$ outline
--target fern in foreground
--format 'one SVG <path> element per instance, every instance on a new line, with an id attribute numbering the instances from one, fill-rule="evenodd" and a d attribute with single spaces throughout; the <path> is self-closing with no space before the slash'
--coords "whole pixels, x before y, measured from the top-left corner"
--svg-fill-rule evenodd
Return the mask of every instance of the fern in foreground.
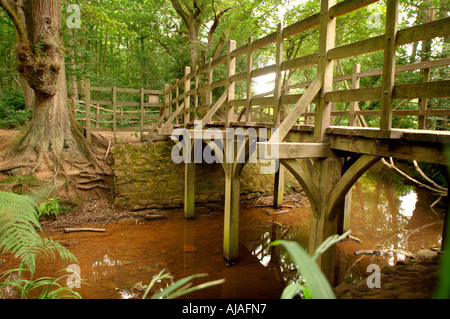
<path id="1" fill-rule="evenodd" d="M 34 201 L 28 197 L 12 193 L 0 192 L 0 252 L 3 253 L 8 251 L 12 253 L 24 263 L 33 274 L 35 270 L 36 260 L 38 256 L 50 257 L 55 258 L 58 254 L 64 261 L 76 261 L 75 256 L 63 246 L 51 239 L 43 238 L 39 235 L 38 231 L 42 231 L 39 221 L 39 217 L 38 208 Z"/>

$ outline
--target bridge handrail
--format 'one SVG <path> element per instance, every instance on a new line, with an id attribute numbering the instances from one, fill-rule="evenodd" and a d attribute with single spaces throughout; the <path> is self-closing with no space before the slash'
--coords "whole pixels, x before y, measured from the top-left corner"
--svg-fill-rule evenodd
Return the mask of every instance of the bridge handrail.
<path id="1" fill-rule="evenodd" d="M 192 119 L 201 119 L 214 104 L 212 93 L 215 89 L 229 90 L 227 101 L 219 112 L 219 120 L 223 121 L 227 115 L 226 126 L 234 121 L 263 122 L 275 124 L 280 123 L 289 111 L 288 105 L 295 104 L 302 94 L 290 94 L 291 90 L 309 87 L 310 82 L 291 84 L 282 82 L 282 72 L 325 63 L 351 56 L 382 50 L 392 59 L 392 53 L 387 53 L 388 35 L 385 34 L 343 46 L 326 48 L 325 54 L 315 53 L 285 61 L 281 60 L 283 49 L 283 40 L 301 32 L 325 24 L 320 17 L 327 14 L 330 19 L 366 6 L 377 1 L 369 0 L 347 0 L 330 6 L 329 12 L 317 13 L 287 27 L 279 26 L 278 31 L 256 40 L 250 38 L 247 44 L 238 48 L 229 48 L 227 53 L 192 71 L 186 67 L 184 76 L 171 85 L 166 85 L 164 92 L 165 99 L 166 119 L 173 113 L 182 102 L 187 101 L 184 108 L 169 126 L 177 124 L 186 126 L 192 123 Z M 449 110 L 393 110 L 392 99 L 406 99 L 440 97 L 450 96 L 449 90 L 450 80 L 436 82 L 424 82 L 401 85 L 389 84 L 391 105 L 382 107 L 388 110 L 366 111 L 358 110 L 356 102 L 383 100 L 384 87 L 366 88 L 355 87 L 348 90 L 325 90 L 324 103 L 352 103 L 350 111 L 332 111 L 326 116 L 350 116 L 349 124 L 355 124 L 355 119 L 359 120 L 361 125 L 363 120 L 361 116 L 369 114 L 386 116 L 401 115 L 416 115 L 422 118 L 431 115 L 448 116 Z M 450 17 L 441 19 L 395 31 L 395 46 L 420 41 L 450 34 Z M 331 73 L 331 82 L 352 80 L 357 82 L 364 77 L 386 75 L 449 65 L 450 59 L 441 59 L 406 65 L 392 65 L 388 68 L 354 72 L 350 74 L 335 76 Z M 276 42 L 276 63 L 256 69 L 249 62 L 247 71 L 235 74 L 236 58 L 247 54 L 247 61 L 252 63 L 254 50 L 266 47 Z M 251 87 L 251 79 L 275 72 L 275 90 L 262 95 L 252 96 Z M 236 100 L 234 89 L 235 82 L 247 81 L 247 97 Z M 227 74 L 224 78 L 213 81 L 213 71 L 220 66 L 225 66 Z M 311 117 L 316 116 L 315 112 L 302 113 L 305 122 L 309 121 Z M 389 0 L 388 7 L 395 11 L 398 4 L 398 0 Z M 387 20 L 386 31 L 396 27 L 396 21 Z M 335 36 L 335 31 L 326 25 L 326 31 L 321 31 L 321 38 L 327 32 Z M 227 112 L 232 108 L 238 108 L 238 115 L 233 117 Z M 200 76 L 206 76 L 206 83 L 200 85 Z M 320 102 L 320 98 L 313 100 L 316 105 Z M 423 94 L 417 94 L 419 88 Z M 233 40 L 228 43 L 236 45 Z M 392 127 L 391 119 L 388 127 Z"/>

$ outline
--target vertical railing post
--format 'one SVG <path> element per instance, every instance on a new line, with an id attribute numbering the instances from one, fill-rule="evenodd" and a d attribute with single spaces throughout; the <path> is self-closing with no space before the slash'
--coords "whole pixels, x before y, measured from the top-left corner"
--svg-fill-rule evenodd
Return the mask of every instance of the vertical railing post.
<path id="1" fill-rule="evenodd" d="M 185 105 L 184 124 L 184 128 L 185 126 L 186 128 L 190 121 L 190 110 L 189 112 L 190 106 L 190 96 L 188 96 L 188 93 L 190 89 L 190 79 L 187 78 L 191 71 L 190 67 L 186 66 L 185 68 L 184 75 L 184 91 L 185 95 L 184 100 Z"/>
<path id="2" fill-rule="evenodd" d="M 430 39 L 422 41 L 422 51 L 426 54 L 422 60 L 425 61 L 429 60 L 429 56 L 431 49 L 432 40 Z M 434 21 L 435 15 L 433 7 L 427 7 L 425 11 L 424 19 L 424 23 Z M 428 104 L 429 98 L 420 98 L 420 111 L 424 111 L 428 109 Z M 423 78 L 423 82 L 429 82 L 431 78 L 431 68 L 427 68 L 422 71 L 424 71 Z M 426 115 L 419 115 L 419 129 L 426 129 Z"/>
<path id="3" fill-rule="evenodd" d="M 212 99 L 212 91 L 213 73 L 212 62 L 212 58 L 210 58 L 208 65 L 208 85 L 206 93 L 206 105 L 208 108 L 208 110 L 206 112 L 211 108 L 213 104 Z"/>
<path id="4" fill-rule="evenodd" d="M 95 120 L 96 124 L 96 128 L 99 128 L 100 127 L 99 122 L 100 107 L 98 103 L 96 106 L 96 122 Z"/>
<path id="5" fill-rule="evenodd" d="M 90 107 L 90 102 L 91 97 L 90 90 L 90 80 L 86 78 L 85 83 L 85 116 L 86 120 L 85 124 L 86 136 L 88 142 L 91 142 L 91 126 Z"/>
<path id="6" fill-rule="evenodd" d="M 352 89 L 358 89 L 360 86 L 360 79 L 358 74 L 360 73 L 361 69 L 361 68 L 360 64 L 355 64 L 353 65 L 352 78 Z M 355 111 L 358 104 L 358 102 L 357 101 L 353 101 L 350 104 L 349 126 L 355 126 L 356 122 L 356 118 Z"/>
<path id="7" fill-rule="evenodd" d="M 253 95 L 252 88 L 252 82 L 253 60 L 253 37 L 249 37 L 248 42 L 247 64 L 247 90 L 246 94 L 247 102 L 247 107 L 245 113 L 246 122 L 251 122 L 252 120 L 252 111 L 251 113 L 252 105 L 252 99 Z"/>
<path id="8" fill-rule="evenodd" d="M 143 136 L 144 126 L 144 118 L 145 114 L 144 103 L 144 99 L 145 95 L 144 92 L 144 88 L 141 88 L 140 93 L 141 93 L 140 110 L 140 137 L 141 143 L 144 139 L 144 134 Z"/>
<path id="9" fill-rule="evenodd" d="M 322 90 L 320 91 L 319 102 L 315 109 L 314 138 L 316 142 L 322 142 L 325 137 L 325 131 L 327 127 L 329 127 L 331 119 L 331 104 L 325 100 L 325 94 L 330 91 L 332 91 L 333 81 L 333 73 L 334 61 L 327 58 L 328 51 L 333 48 L 335 44 L 336 26 L 336 18 L 330 17 L 329 10 L 336 2 L 336 0 L 322 0 L 321 5 L 320 30 L 319 49 L 318 53 L 319 57 L 318 64 L 318 74 L 322 79 Z"/>
<path id="10" fill-rule="evenodd" d="M 198 116 L 199 98 L 198 89 L 199 85 L 198 68 L 199 68 L 198 65 L 196 65 L 195 70 L 195 86 L 194 99 L 194 103 L 195 111 L 194 120 L 198 120 Z"/>
<path id="11" fill-rule="evenodd" d="M 113 144 L 115 143 L 117 135 L 117 87 L 115 86 L 114 85 L 112 91 L 113 95 L 112 99 L 113 117 Z"/>
<path id="12" fill-rule="evenodd" d="M 162 112 L 160 112 L 160 116 L 167 118 L 170 111 L 170 88 L 169 84 L 165 84 L 164 89 L 164 106 Z"/>
<path id="13" fill-rule="evenodd" d="M 286 96 L 290 94 L 290 84 L 291 84 L 289 79 L 287 79 L 285 84 L 284 91 L 284 95 L 286 95 Z M 283 112 L 282 121 L 286 117 L 288 113 L 290 108 L 289 104 L 285 104 L 283 107 Z"/>
<path id="14" fill-rule="evenodd" d="M 227 87 L 228 95 L 226 104 L 225 117 L 225 127 L 230 127 L 230 123 L 234 120 L 235 116 L 234 108 L 230 104 L 235 98 L 235 82 L 231 80 L 231 76 L 235 75 L 236 65 L 236 58 L 231 56 L 231 52 L 236 49 L 236 41 L 230 39 L 228 44 L 227 61 Z"/>
<path id="15" fill-rule="evenodd" d="M 283 49 L 283 25 L 280 23 L 278 26 L 277 32 L 276 55 L 276 76 L 275 80 L 274 99 L 273 121 L 276 126 L 281 123 L 281 106 L 282 84 L 282 75 L 281 68 Z"/>
<path id="16" fill-rule="evenodd" d="M 176 84 L 176 96 L 175 111 L 178 110 L 179 104 L 179 89 L 180 81 L 181 80 L 177 79 Z M 179 116 L 176 116 L 175 121 L 176 124 L 179 124 Z M 173 127 L 173 126 L 174 125 L 170 126 Z"/>
<path id="17" fill-rule="evenodd" d="M 386 22 L 383 67 L 383 73 L 382 77 L 383 81 L 382 88 L 381 107 L 380 130 L 390 130 L 392 127 L 393 101 L 393 93 L 395 77 L 395 62 L 396 40 L 398 29 L 399 0 L 387 0 Z"/>

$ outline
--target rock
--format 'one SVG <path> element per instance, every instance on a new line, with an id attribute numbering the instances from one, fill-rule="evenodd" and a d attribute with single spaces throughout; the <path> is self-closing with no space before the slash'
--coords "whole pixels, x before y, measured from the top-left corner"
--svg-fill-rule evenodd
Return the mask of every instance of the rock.
<path id="1" fill-rule="evenodd" d="M 423 259 L 435 257 L 438 253 L 439 252 L 427 249 L 423 249 L 421 250 L 420 250 L 415 253 L 415 257 L 419 259 Z"/>

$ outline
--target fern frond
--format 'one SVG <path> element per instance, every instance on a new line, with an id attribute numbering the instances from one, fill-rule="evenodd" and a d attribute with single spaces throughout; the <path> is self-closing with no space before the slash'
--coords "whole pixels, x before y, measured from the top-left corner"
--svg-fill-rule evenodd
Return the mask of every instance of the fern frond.
<path id="1" fill-rule="evenodd" d="M 53 240 L 41 237 L 37 231 L 42 229 L 39 222 L 38 208 L 34 201 L 28 197 L 12 193 L 0 192 L 0 252 L 11 251 L 14 255 L 22 260 L 22 262 L 28 266 L 31 272 L 35 272 L 36 256 L 42 256 L 46 257 L 50 256 L 54 258 L 58 255 L 64 260 L 69 261 L 76 261 L 75 256 L 63 246 Z"/>

